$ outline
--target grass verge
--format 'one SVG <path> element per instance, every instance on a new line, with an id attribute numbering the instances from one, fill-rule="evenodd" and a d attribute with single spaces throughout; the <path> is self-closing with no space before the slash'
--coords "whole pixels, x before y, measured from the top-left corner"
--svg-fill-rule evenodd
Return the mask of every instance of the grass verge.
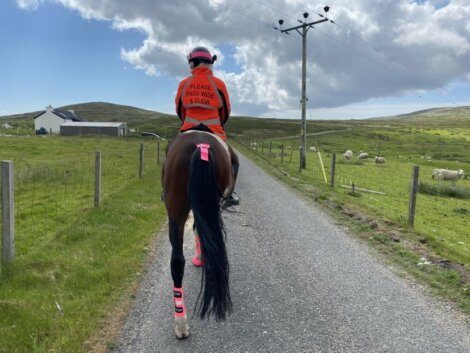
<path id="1" fill-rule="evenodd" d="M 329 210 L 329 213 L 343 224 L 347 225 L 351 232 L 377 249 L 385 258 L 386 262 L 397 265 L 404 270 L 420 283 L 425 284 L 433 293 L 446 300 L 455 303 L 469 320 L 470 312 L 470 273 L 464 265 L 450 261 L 436 254 L 432 243 L 428 243 L 428 239 L 416 231 L 403 227 L 400 223 L 380 217 L 375 214 L 370 214 L 365 208 L 341 198 L 333 191 L 320 190 L 300 178 L 294 176 L 268 159 L 262 157 L 243 145 L 235 142 L 234 146 L 245 155 L 266 171 L 298 191 L 304 197 L 315 200 Z"/>
<path id="2" fill-rule="evenodd" d="M 89 340 L 101 326 L 109 314 L 122 300 L 122 293 L 132 285 L 138 275 L 156 230 L 160 228 L 165 218 L 164 206 L 159 199 L 160 192 L 159 173 L 153 168 L 142 179 L 133 181 L 104 200 L 100 209 L 90 209 L 80 215 L 73 224 L 57 230 L 52 238 L 44 243 L 37 243 L 27 256 L 19 256 L 12 265 L 2 268 L 0 287 L 0 352 L 79 352 L 89 350 Z"/>

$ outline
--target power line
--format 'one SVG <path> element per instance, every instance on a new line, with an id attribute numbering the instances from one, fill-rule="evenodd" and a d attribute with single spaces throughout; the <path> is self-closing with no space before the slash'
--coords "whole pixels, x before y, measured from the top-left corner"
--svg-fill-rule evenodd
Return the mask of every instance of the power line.
<path id="1" fill-rule="evenodd" d="M 328 34 L 316 28 L 314 28 L 317 32 L 336 42 L 352 51 L 358 55 L 363 57 L 375 64 L 385 69 L 391 73 L 401 75 L 401 80 L 408 83 L 415 84 L 419 85 L 419 82 L 411 80 L 411 79 L 395 70 L 392 69 L 378 61 L 361 52 L 339 40 Z M 443 98 L 455 105 L 455 102 L 442 95 L 436 93 L 430 92 L 432 94 L 437 97 Z"/>
<path id="2" fill-rule="evenodd" d="M 413 81 L 408 77 L 376 60 L 352 47 L 339 40 L 328 34 L 312 26 L 313 29 L 319 32 L 323 35 L 340 44 L 344 46 L 352 51 L 358 55 L 363 57 L 372 62 L 378 66 L 383 68 L 395 75 L 400 75 L 402 80 L 415 85 L 419 86 L 419 82 Z M 269 8 L 282 14 L 286 14 L 286 13 L 272 6 L 266 4 L 258 0 L 253 0 L 257 3 L 261 5 Z M 432 92 L 428 92 L 436 97 L 442 98 L 453 104 L 456 103 L 445 96 Z M 382 80 L 396 87 L 401 91 L 405 88 L 387 79 Z M 334 24 L 338 25 L 333 20 L 329 19 L 324 15 L 312 9 L 317 15 Z M 378 75 L 362 68 L 362 70 L 378 78 Z M 311 9 L 311 8 L 304 5 L 298 1 L 295 1 L 300 5 Z M 420 95 L 418 95 L 418 98 L 422 98 L 430 102 L 433 102 L 428 99 L 424 98 Z M 375 49 L 379 54 L 383 54 L 376 49 Z M 349 62 L 343 61 L 350 65 L 352 65 Z M 296 18 L 287 14 L 291 18 Z M 274 27 L 276 29 L 278 28 Z"/>
<path id="3" fill-rule="evenodd" d="M 265 7 L 269 8 L 274 11 L 290 18 L 298 22 L 302 22 L 297 18 L 279 9 L 265 3 L 261 1 L 257 0 L 251 0 L 258 4 Z"/>
<path id="4" fill-rule="evenodd" d="M 234 9 L 228 6 L 225 6 L 225 9 L 236 14 L 246 18 L 263 25 L 269 27 L 270 29 L 275 28 L 274 26 L 266 22 L 262 21 L 258 19 L 245 14 Z M 213 0 L 209 0 L 209 2 L 211 2 L 215 4 L 224 6 L 226 4 L 223 4 Z"/>
<path id="5" fill-rule="evenodd" d="M 328 20 L 332 23 L 344 31 L 349 35 L 351 35 L 358 39 L 361 42 L 371 48 L 376 52 L 384 56 L 389 60 L 392 61 L 400 66 L 413 75 L 426 82 L 430 84 L 435 85 L 436 83 L 420 73 L 416 71 L 411 69 L 407 66 L 401 62 L 391 57 L 382 51 L 372 44 L 365 40 L 353 30 L 352 29 L 342 25 L 331 19 Z M 309 9 L 314 12 L 321 17 L 325 17 L 323 15 L 317 12 L 309 6 L 306 5 L 296 0 L 295 2 L 305 8 Z M 456 103 L 452 100 L 451 100 L 444 95 L 440 95 L 431 92 L 431 94 L 437 95 L 449 101 L 453 104 Z M 456 97 L 455 95 L 451 95 L 455 98 L 460 99 L 460 97 Z M 437 87 L 438 90 L 443 91 L 442 88 Z"/>
<path id="6" fill-rule="evenodd" d="M 375 73 L 368 70 L 360 66 L 354 64 L 330 52 L 315 45 L 311 44 L 316 50 L 332 57 L 339 61 L 356 69 L 367 73 L 372 76 L 378 80 L 385 82 L 393 86 L 397 87 L 401 91 L 404 89 L 393 82 L 387 80 L 381 77 Z M 258 19 L 236 10 L 228 6 L 225 6 L 225 9 L 238 15 L 248 19 L 252 21 L 272 29 L 280 30 L 279 28 L 268 23 Z M 418 98 L 425 100 L 433 104 L 437 104 L 436 103 L 420 95 L 417 95 Z M 208 0 L 211 2 L 218 5 L 226 5 L 213 0 Z M 315 11 L 314 12 L 318 15 L 324 18 L 326 17 Z M 332 19 L 326 19 L 331 23 L 336 24 Z M 297 1 L 295 1 L 303 6 L 306 6 Z M 285 32 L 286 35 L 291 33 Z M 275 8 L 271 7 L 273 10 Z M 318 31 L 318 29 L 314 28 L 315 29 Z"/>
<path id="7" fill-rule="evenodd" d="M 404 89 L 401 86 L 394 82 L 384 78 L 375 73 L 364 68 L 358 65 L 352 63 L 335 54 L 331 53 L 331 52 L 311 43 L 309 44 L 316 49 L 318 51 L 330 56 L 343 63 L 358 70 L 363 71 L 367 73 L 375 78 L 380 81 L 387 83 L 392 86 L 396 87 L 400 92 Z M 431 103 L 435 103 L 434 102 L 420 95 L 417 95 L 418 97 L 419 98 L 427 101 Z"/>

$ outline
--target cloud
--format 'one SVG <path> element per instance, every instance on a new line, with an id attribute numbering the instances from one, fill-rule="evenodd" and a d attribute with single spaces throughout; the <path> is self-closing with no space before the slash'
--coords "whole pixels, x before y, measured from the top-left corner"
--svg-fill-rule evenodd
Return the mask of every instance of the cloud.
<path id="1" fill-rule="evenodd" d="M 300 14 L 306 9 L 294 0 L 240 0 L 236 3 L 228 0 L 184 0 L 160 1 L 138 0 L 16 0 L 19 6 L 26 9 L 36 8 L 42 2 L 59 3 L 68 8 L 78 11 L 84 18 L 110 21 L 112 28 L 121 31 L 135 29 L 145 33 L 146 38 L 138 48 L 121 48 L 121 59 L 149 75 L 167 75 L 178 80 L 189 73 L 185 56 L 196 45 L 206 45 L 223 60 L 223 54 L 219 48 L 228 44 L 234 47 L 234 58 L 240 67 L 234 72 L 216 70 L 218 75 L 226 80 L 236 111 L 240 113 L 265 115 L 271 112 L 296 111 L 299 105 L 301 62 L 301 39 L 295 32 L 288 36 L 275 31 L 270 27 L 280 17 L 284 17 L 287 26 L 299 23 L 290 14 Z M 395 97 L 405 94 L 437 89 L 457 80 L 467 80 L 470 73 L 470 25 L 466 19 L 470 18 L 470 3 L 466 0 L 438 1 L 385 0 L 378 2 L 374 0 L 336 0 L 330 14 L 341 27 L 328 22 L 310 30 L 308 45 L 308 93 L 310 105 L 321 108 L 336 107 L 382 97 Z M 310 19 L 315 20 L 319 18 L 310 10 Z M 358 36 L 366 40 L 369 44 L 364 43 Z"/>
<path id="2" fill-rule="evenodd" d="M 16 0 L 17 5 L 22 9 L 27 10 L 35 10 L 38 8 L 39 4 L 39 0 Z"/>

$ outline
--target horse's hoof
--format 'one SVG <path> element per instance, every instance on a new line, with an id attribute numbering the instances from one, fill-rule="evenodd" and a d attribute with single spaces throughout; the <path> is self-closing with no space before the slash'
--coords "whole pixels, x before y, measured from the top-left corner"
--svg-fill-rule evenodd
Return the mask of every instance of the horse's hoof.
<path id="1" fill-rule="evenodd" d="M 182 332 L 178 330 L 179 329 L 175 327 L 175 333 L 177 338 L 180 339 L 185 339 L 189 337 L 189 327 L 186 331 Z"/>
<path id="2" fill-rule="evenodd" d="M 185 318 L 175 318 L 175 322 L 176 324 L 175 329 L 175 333 L 177 338 L 182 339 L 187 338 L 189 335 L 189 327 L 187 324 L 187 319 Z"/>
<path id="3" fill-rule="evenodd" d="M 195 267 L 202 267 L 204 263 L 204 262 L 200 260 L 198 256 L 197 255 L 193 257 L 192 262 Z"/>

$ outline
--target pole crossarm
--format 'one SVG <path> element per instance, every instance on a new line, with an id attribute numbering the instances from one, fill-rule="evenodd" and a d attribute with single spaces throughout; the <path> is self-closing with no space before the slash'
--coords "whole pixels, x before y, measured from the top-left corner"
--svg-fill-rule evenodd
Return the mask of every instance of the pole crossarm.
<path id="1" fill-rule="evenodd" d="M 303 23 L 300 25 L 286 29 L 280 29 L 281 33 L 285 33 L 293 30 L 297 30 L 305 26 L 309 28 L 317 24 L 329 21 L 327 18 L 324 18 L 324 19 L 316 21 L 309 23 Z"/>

